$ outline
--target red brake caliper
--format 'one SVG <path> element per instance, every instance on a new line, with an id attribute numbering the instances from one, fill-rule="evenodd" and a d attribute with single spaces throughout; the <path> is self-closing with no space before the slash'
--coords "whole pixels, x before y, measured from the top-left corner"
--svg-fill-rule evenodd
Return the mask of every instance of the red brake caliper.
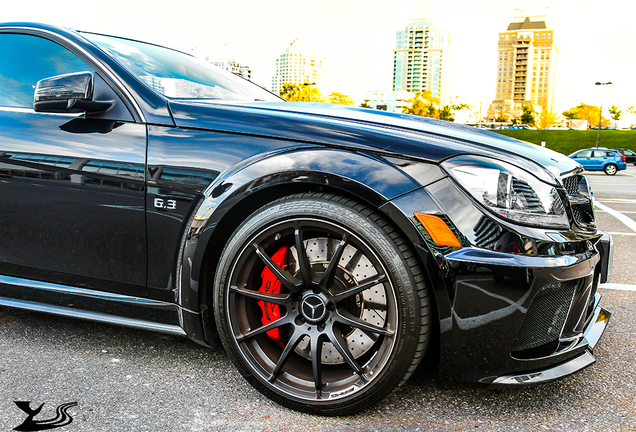
<path id="1" fill-rule="evenodd" d="M 270 294 L 280 294 L 281 283 L 269 269 L 265 267 L 261 274 L 262 280 L 262 284 L 259 291 Z M 280 309 L 278 305 L 262 301 L 257 302 L 263 313 L 262 320 L 263 326 L 280 319 Z M 283 246 L 271 257 L 273 262 L 283 269 L 287 268 L 287 256 L 288 246 Z M 282 348 L 285 348 L 281 338 L 279 327 L 271 330 L 267 331 L 267 335 Z"/>

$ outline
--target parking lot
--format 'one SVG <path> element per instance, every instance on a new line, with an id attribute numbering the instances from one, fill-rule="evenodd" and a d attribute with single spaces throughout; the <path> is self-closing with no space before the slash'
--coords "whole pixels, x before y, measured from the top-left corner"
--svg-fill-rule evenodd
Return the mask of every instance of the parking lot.
<path id="1" fill-rule="evenodd" d="M 247 430 L 369 431 L 412 430 L 435 431 L 478 430 L 490 431 L 531 430 L 591 430 L 636 431 L 636 378 L 634 372 L 636 357 L 636 250 L 632 245 L 636 238 L 636 165 L 614 176 L 593 173 L 588 176 L 598 202 L 597 217 L 599 228 L 612 233 L 615 243 L 613 282 L 601 288 L 602 304 L 613 313 L 610 325 L 595 352 L 597 363 L 572 377 L 538 387 L 498 390 L 478 388 L 436 388 L 434 373 L 424 363 L 404 387 L 374 408 L 355 416 L 336 418 L 321 418 L 290 411 L 266 399 L 243 380 L 221 348 L 209 350 L 187 340 L 151 333 L 0 307 L 0 430 L 9 431 L 22 422 L 25 416 L 13 401 L 30 401 L 33 408 L 45 403 L 39 418 L 53 418 L 58 404 L 77 402 L 69 411 L 74 417 L 73 423 L 56 430 L 65 431 L 214 431 Z"/>

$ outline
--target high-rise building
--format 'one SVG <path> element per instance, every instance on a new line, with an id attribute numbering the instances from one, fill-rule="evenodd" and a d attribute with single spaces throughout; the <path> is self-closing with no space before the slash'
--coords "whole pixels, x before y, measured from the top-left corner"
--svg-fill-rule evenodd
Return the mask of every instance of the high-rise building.
<path id="1" fill-rule="evenodd" d="M 429 90 L 434 98 L 439 98 L 442 105 L 447 103 L 450 58 L 449 51 L 449 33 L 437 29 L 433 22 L 423 19 L 408 21 L 404 29 L 396 32 L 396 46 L 394 53 L 393 90 L 420 93 Z"/>
<path id="2" fill-rule="evenodd" d="M 368 106 L 373 109 L 397 113 L 403 113 L 403 108 L 410 107 L 409 100 L 417 96 L 413 93 L 405 91 L 368 91 L 366 95 L 365 101 Z"/>
<path id="3" fill-rule="evenodd" d="M 533 104 L 539 109 L 553 110 L 554 81 L 557 56 L 558 52 L 554 40 L 554 32 L 546 25 L 545 17 L 520 16 L 515 17 L 515 21 L 509 24 L 505 32 L 499 32 L 498 43 L 498 63 L 496 96 L 488 111 L 489 119 L 500 117 L 514 117 L 518 116 L 524 104 Z"/>
<path id="4" fill-rule="evenodd" d="M 195 47 L 192 51 L 194 56 L 234 74 L 242 77 L 250 81 L 252 80 L 252 71 L 250 67 L 240 63 L 234 59 L 228 60 L 231 56 L 230 52 L 225 44 L 215 48 L 203 48 L 199 46 Z"/>
<path id="5" fill-rule="evenodd" d="M 246 65 L 242 65 L 234 60 L 229 60 L 220 59 L 209 61 L 210 63 L 234 74 L 242 77 L 250 81 L 252 80 L 252 71 L 250 67 Z"/>
<path id="6" fill-rule="evenodd" d="M 317 87 L 321 87 L 321 61 L 317 59 L 314 53 L 295 39 L 286 49 L 284 53 L 276 60 L 276 73 L 272 80 L 272 86 L 271 91 L 275 94 L 279 94 L 282 88 L 285 83 L 291 83 L 301 85 L 307 83 L 316 85 Z"/>

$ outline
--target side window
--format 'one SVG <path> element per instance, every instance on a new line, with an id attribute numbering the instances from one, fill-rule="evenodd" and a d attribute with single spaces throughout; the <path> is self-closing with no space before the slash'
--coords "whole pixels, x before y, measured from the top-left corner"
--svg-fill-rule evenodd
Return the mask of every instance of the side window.
<path id="1" fill-rule="evenodd" d="M 590 151 L 582 151 L 584 152 L 580 152 L 575 155 L 574 154 L 574 158 L 584 158 L 592 156 Z"/>
<path id="2" fill-rule="evenodd" d="M 87 64 L 65 48 L 54 42 L 36 36 L 19 34 L 0 34 L 0 106 L 22 107 L 33 108 L 33 96 L 36 83 L 42 79 L 62 74 L 86 71 L 94 72 Z"/>

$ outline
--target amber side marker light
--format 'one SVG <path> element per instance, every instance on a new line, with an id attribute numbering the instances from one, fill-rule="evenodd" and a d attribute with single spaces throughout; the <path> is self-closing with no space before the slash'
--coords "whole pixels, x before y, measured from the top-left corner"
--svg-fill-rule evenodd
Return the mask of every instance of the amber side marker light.
<path id="1" fill-rule="evenodd" d="M 461 247 L 461 244 L 451 230 L 442 219 L 436 216 L 432 215 L 415 212 L 414 215 L 417 218 L 427 231 L 431 237 L 434 243 L 440 246 Z"/>

